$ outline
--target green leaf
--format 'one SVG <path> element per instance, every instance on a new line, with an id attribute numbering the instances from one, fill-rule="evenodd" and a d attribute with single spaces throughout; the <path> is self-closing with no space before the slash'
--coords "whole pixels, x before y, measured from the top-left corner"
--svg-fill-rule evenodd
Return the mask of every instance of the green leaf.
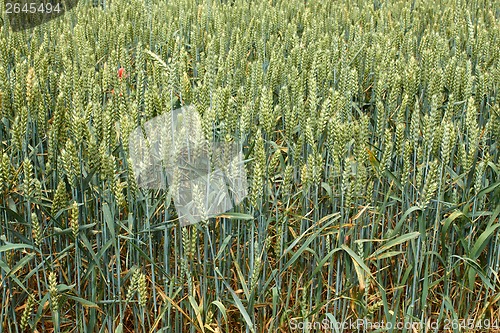
<path id="1" fill-rule="evenodd" d="M 112 216 L 111 211 L 108 204 L 106 202 L 103 206 L 103 210 L 104 220 L 107 226 L 110 233 L 112 239 L 115 239 L 115 226 L 114 221 Z"/>
<path id="2" fill-rule="evenodd" d="M 228 321 L 227 312 L 226 307 L 219 301 L 213 301 L 211 304 L 215 305 L 220 311 L 222 314 L 226 322 Z"/>
<path id="3" fill-rule="evenodd" d="M 190 295 L 189 294 L 188 299 L 194 311 L 200 328 L 202 332 L 205 332 L 202 318 L 200 310 L 200 308 L 192 295 Z"/>
<path id="4" fill-rule="evenodd" d="M 0 252 L 5 252 L 5 251 L 21 249 L 27 249 L 25 248 L 36 250 L 32 245 L 22 244 L 19 243 L 19 244 L 10 243 L 2 246 L 0 246 Z"/>
<path id="5" fill-rule="evenodd" d="M 344 244 L 342 244 L 341 247 L 343 250 L 347 252 L 353 261 L 356 273 L 357 274 L 360 285 L 360 286 L 363 290 L 365 286 L 365 281 L 363 271 L 375 281 L 369 269 L 364 263 L 363 261 L 354 251 Z"/>
<path id="6" fill-rule="evenodd" d="M 419 237 L 420 233 L 418 232 L 413 232 L 411 233 L 402 235 L 390 241 L 383 245 L 373 253 L 371 254 L 369 258 L 374 259 L 375 259 L 381 254 L 393 247 L 408 241 L 416 238 Z"/>
<path id="7" fill-rule="evenodd" d="M 232 237 L 232 235 L 228 235 L 224 240 L 220 247 L 220 248 L 215 259 L 215 260 L 219 260 L 223 253 L 223 252 L 227 246 L 230 241 Z"/>
<path id="8" fill-rule="evenodd" d="M 222 279 L 223 283 L 230 292 L 234 300 L 236 306 L 240 312 L 248 326 L 248 328 L 251 332 L 255 333 L 255 330 L 251 319 L 246 309 L 239 298 L 229 284 L 224 280 L 224 276 L 221 273 L 217 267 L 215 271 Z"/>
<path id="9" fill-rule="evenodd" d="M 374 258 L 375 260 L 379 260 L 389 258 L 395 256 L 400 255 L 405 253 L 405 251 L 390 251 L 383 253 Z"/>
<path id="10" fill-rule="evenodd" d="M 441 222 L 443 224 L 442 235 L 446 234 L 452 222 L 456 219 L 462 216 L 466 216 L 461 212 L 462 211 L 456 210 L 451 214 L 446 218 L 446 219 Z"/>
<path id="11" fill-rule="evenodd" d="M 29 292 L 21 281 L 14 275 L 13 274 L 10 278 L 22 289 L 27 293 L 29 294 Z M 0 269 L 6 272 L 8 277 L 11 271 L 7 264 L 4 261 L 0 260 Z M 4 285 L 6 277 L 0 281 L 0 285 Z"/>
<path id="12" fill-rule="evenodd" d="M 315 269 L 312 274 L 314 277 L 318 272 L 335 253 L 342 250 L 341 248 L 336 248 L 331 251 L 320 261 Z"/>
<path id="13" fill-rule="evenodd" d="M 471 249 L 469 257 L 473 260 L 475 260 L 479 257 L 481 253 L 488 244 L 487 240 L 491 237 L 497 228 L 500 227 L 500 223 L 497 223 L 487 228 L 479 237 L 475 243 L 472 249 Z"/>
<path id="14" fill-rule="evenodd" d="M 255 330 L 251 319 L 247 311 L 239 298 L 236 294 L 232 289 L 229 289 L 230 292 L 234 300 L 236 305 L 244 319 L 248 326 L 251 332 L 255 333 Z"/>
<path id="15" fill-rule="evenodd" d="M 95 303 L 84 299 L 73 295 L 66 295 L 68 298 L 73 300 L 79 303 L 83 306 L 86 307 L 95 308 L 99 308 L 99 306 Z"/>
<path id="16" fill-rule="evenodd" d="M 401 218 L 397 223 L 393 231 L 396 234 L 400 232 L 402 227 L 409 215 L 418 210 L 421 211 L 421 207 L 415 206 L 413 206 L 406 211 Z"/>
<path id="17" fill-rule="evenodd" d="M 19 270 L 24 267 L 27 263 L 33 259 L 35 255 L 34 253 L 30 253 L 21 259 L 14 267 L 5 277 L 5 279 L 14 274 Z"/>
<path id="18" fill-rule="evenodd" d="M 72 289 L 77 285 L 75 284 L 69 285 L 69 286 L 65 284 L 58 284 L 57 287 L 58 292 L 62 293 Z"/>

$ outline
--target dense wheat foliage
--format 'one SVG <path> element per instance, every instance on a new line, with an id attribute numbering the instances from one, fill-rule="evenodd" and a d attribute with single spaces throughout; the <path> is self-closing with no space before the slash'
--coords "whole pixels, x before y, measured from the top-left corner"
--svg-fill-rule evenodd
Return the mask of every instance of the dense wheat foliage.
<path id="1" fill-rule="evenodd" d="M 0 42 L 0 332 L 292 332 L 291 322 L 300 322 L 307 332 L 307 323 L 361 319 L 396 323 L 404 321 L 441 324 L 432 331 L 442 331 L 448 319 L 470 319 L 479 323 L 500 318 L 500 149 L 500 4 L 498 0 L 335 1 L 279 0 L 259 1 L 173 0 L 111 0 L 98 5 L 82 0 L 75 9 L 50 22 L 27 31 L 12 32 L 4 16 Z M 181 228 L 170 191 L 139 188 L 130 162 L 129 133 L 148 120 L 183 106 L 194 105 L 202 118 L 206 139 L 242 143 L 249 179 L 249 196 L 229 213 Z"/>

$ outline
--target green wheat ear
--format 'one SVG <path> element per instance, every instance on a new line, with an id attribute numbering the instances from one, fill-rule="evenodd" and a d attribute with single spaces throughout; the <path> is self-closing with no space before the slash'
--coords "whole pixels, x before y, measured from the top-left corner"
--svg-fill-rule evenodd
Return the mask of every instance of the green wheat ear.
<path id="1" fill-rule="evenodd" d="M 63 181 L 60 181 L 57 186 L 52 204 L 52 215 L 54 216 L 62 209 L 66 207 L 67 203 L 67 194 L 65 184 Z"/>
<path id="2" fill-rule="evenodd" d="M 33 296 L 34 295 L 29 295 L 25 304 L 25 306 L 24 310 L 22 314 L 20 325 L 21 330 L 26 331 L 29 325 L 29 321 L 32 314 L 33 308 L 35 304 L 35 300 Z"/>
<path id="3" fill-rule="evenodd" d="M 53 271 L 49 273 L 49 279 L 48 277 L 49 285 L 48 289 L 50 296 L 50 303 L 51 309 L 54 313 L 59 311 L 59 303 L 60 295 L 57 288 L 58 286 L 57 277 L 56 273 Z"/>

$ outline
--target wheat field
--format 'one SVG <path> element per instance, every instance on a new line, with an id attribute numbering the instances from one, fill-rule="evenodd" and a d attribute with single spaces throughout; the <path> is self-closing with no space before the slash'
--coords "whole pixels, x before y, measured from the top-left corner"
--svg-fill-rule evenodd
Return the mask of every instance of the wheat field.
<path id="1" fill-rule="evenodd" d="M 387 323 L 379 332 L 492 332 L 500 330 L 500 104 L 500 4 L 498 0 L 331 1 L 309 0 L 127 0 L 79 1 L 77 6 L 60 17 L 30 29 L 13 32 L 2 4 L 0 39 L 0 332 L 246 332 L 354 332 L 363 330 L 336 324 L 358 320 Z M 182 226 L 171 188 L 143 188 L 135 172 L 130 141 L 132 131 L 143 128 L 148 121 L 190 105 L 195 108 L 202 127 L 201 140 L 241 146 L 248 183 L 248 195 L 228 212 L 204 217 L 201 222 Z M 399 323 L 417 323 L 416 328 L 396 328 Z"/>

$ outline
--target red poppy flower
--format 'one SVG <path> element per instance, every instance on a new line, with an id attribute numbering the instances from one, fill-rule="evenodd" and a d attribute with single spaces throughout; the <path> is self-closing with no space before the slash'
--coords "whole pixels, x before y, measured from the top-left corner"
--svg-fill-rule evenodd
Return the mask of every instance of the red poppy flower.
<path id="1" fill-rule="evenodd" d="M 125 71 L 123 67 L 120 67 L 118 70 L 118 77 L 121 79 L 123 76 Z"/>

